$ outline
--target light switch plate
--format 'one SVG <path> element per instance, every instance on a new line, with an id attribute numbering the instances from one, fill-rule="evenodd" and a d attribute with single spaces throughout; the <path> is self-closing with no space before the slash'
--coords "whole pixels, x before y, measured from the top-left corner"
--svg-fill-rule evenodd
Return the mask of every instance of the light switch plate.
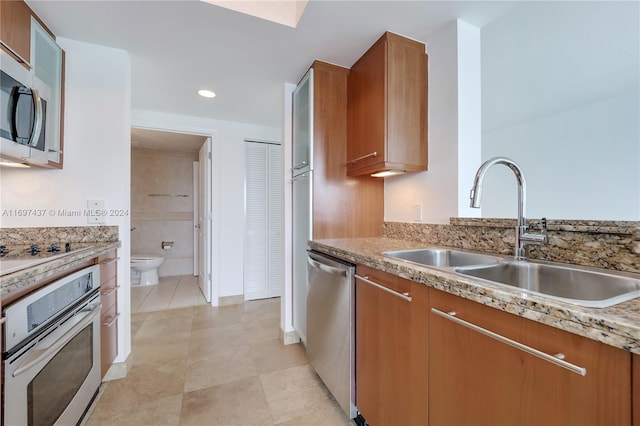
<path id="1" fill-rule="evenodd" d="M 105 204 L 104 200 L 87 200 L 87 210 L 86 215 L 88 224 L 106 224 L 106 215 Z"/>

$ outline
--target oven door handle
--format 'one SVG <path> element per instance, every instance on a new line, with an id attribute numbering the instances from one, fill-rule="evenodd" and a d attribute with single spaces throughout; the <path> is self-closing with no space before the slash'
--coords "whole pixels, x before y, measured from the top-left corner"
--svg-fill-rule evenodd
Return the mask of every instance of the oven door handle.
<path id="1" fill-rule="evenodd" d="M 98 303 L 94 305 L 90 305 L 88 311 L 84 309 L 80 311 L 87 314 L 80 320 L 69 330 L 56 340 L 49 346 L 35 350 L 19 365 L 11 376 L 16 377 L 25 372 L 39 363 L 53 353 L 57 351 L 66 344 L 82 329 L 87 325 L 91 323 L 100 312 L 102 304 Z M 37 348 L 40 342 L 38 342 L 35 347 Z"/>

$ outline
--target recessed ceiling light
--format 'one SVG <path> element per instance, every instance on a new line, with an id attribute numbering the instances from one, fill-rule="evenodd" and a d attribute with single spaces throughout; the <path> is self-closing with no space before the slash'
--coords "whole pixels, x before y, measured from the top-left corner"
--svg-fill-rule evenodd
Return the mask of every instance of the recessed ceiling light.
<path id="1" fill-rule="evenodd" d="M 217 95 L 215 93 L 209 90 L 204 89 L 200 89 L 197 93 L 201 96 L 207 98 L 213 98 Z"/>

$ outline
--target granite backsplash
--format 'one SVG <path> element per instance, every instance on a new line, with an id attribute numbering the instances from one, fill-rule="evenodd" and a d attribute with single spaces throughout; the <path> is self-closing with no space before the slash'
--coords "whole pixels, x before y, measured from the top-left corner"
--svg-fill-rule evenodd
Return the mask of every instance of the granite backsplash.
<path id="1" fill-rule="evenodd" d="M 640 273 L 640 222 L 634 221 L 547 220 L 547 225 L 549 241 L 546 245 L 528 245 L 528 258 L 565 263 L 630 272 Z M 508 255 L 513 255 L 514 251 L 516 219 L 450 218 L 450 224 L 431 224 L 421 223 L 387 222 L 383 223 L 383 236 L 414 241 L 424 243 Z M 530 229 L 535 232 L 540 232 L 540 220 L 529 220 Z"/>
<path id="2" fill-rule="evenodd" d="M 15 228 L 0 228 L 0 245 L 4 245 L 8 247 L 19 245 L 39 244 L 44 246 L 53 243 L 79 243 L 102 242 L 114 242 L 119 240 L 118 226 L 76 226 L 72 227 L 37 227 Z"/>

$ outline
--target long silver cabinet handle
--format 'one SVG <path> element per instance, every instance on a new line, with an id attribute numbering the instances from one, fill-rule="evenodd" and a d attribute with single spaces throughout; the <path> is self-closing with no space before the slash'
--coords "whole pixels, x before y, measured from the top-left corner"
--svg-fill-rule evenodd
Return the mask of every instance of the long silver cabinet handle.
<path id="1" fill-rule="evenodd" d="M 108 296 L 115 292 L 116 291 L 120 288 L 120 285 L 118 285 L 108 291 L 100 294 L 103 296 Z"/>
<path id="2" fill-rule="evenodd" d="M 302 161 L 302 162 L 292 168 L 293 170 L 297 170 L 303 168 L 309 164 L 305 161 Z"/>
<path id="3" fill-rule="evenodd" d="M 412 298 L 409 293 L 401 293 L 397 291 L 388 288 L 384 286 L 370 280 L 366 277 L 361 276 L 356 274 L 355 278 L 373 286 L 380 289 L 409 302 L 411 302 Z"/>
<path id="4" fill-rule="evenodd" d="M 309 265 L 328 273 L 337 275 L 346 276 L 348 271 L 345 269 L 338 268 L 318 262 L 318 261 L 312 258 L 310 253 L 307 258 Z"/>
<path id="5" fill-rule="evenodd" d="M 103 323 L 101 325 L 109 328 L 112 326 L 119 317 L 121 314 L 119 313 L 115 315 L 109 322 Z"/>
<path id="6" fill-rule="evenodd" d="M 560 353 L 555 355 L 550 355 L 529 346 L 523 344 L 491 331 L 456 317 L 457 313 L 452 311 L 447 313 L 432 307 L 431 311 L 435 314 L 494 339 L 523 351 L 564 368 L 582 376 L 586 376 L 587 371 L 586 368 L 575 365 L 568 362 L 564 361 L 564 355 Z"/>
<path id="7" fill-rule="evenodd" d="M 292 178 L 291 181 L 292 182 L 296 181 L 303 178 L 307 178 L 309 175 L 308 173 L 304 173 L 302 174 Z"/>
<path id="8" fill-rule="evenodd" d="M 349 163 L 354 164 L 359 161 L 363 160 L 370 157 L 375 157 L 377 156 L 377 152 L 373 152 L 362 156 L 348 161 Z"/>
<path id="9" fill-rule="evenodd" d="M 98 264 L 102 265 L 108 265 L 118 261 L 120 258 L 118 257 L 116 258 L 114 258 L 103 261 Z"/>

